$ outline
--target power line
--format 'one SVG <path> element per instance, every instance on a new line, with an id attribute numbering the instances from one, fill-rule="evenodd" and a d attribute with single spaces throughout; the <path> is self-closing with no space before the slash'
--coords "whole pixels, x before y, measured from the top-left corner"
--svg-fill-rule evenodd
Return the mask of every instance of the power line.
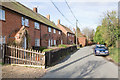
<path id="1" fill-rule="evenodd" d="M 77 19 L 74 14 L 66 0 L 65 1 L 65 2 L 70 10 L 75 19 L 77 20 Z"/>
<path id="2" fill-rule="evenodd" d="M 65 16 L 58 8 L 52 0 L 50 0 L 54 6 L 59 12 L 70 24 L 75 25 L 69 21 Z"/>
<path id="3" fill-rule="evenodd" d="M 67 1 L 65 0 L 65 2 L 70 10 L 72 14 L 79 24 L 81 25 L 78 20 L 74 14 Z"/>

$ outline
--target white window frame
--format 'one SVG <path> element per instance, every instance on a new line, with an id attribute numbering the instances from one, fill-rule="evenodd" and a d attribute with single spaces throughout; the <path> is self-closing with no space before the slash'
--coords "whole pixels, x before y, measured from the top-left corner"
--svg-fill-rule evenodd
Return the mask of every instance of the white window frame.
<path id="1" fill-rule="evenodd" d="M 59 34 L 61 34 L 61 31 L 59 31 Z"/>
<path id="2" fill-rule="evenodd" d="M 51 32 L 51 27 L 48 27 L 48 32 Z"/>
<path id="3" fill-rule="evenodd" d="M 29 24 L 29 20 L 27 19 L 25 19 L 25 26 L 27 26 L 28 28 Z"/>
<path id="4" fill-rule="evenodd" d="M 38 22 L 34 22 L 34 25 L 35 29 L 41 29 L 39 27 L 39 23 Z"/>
<path id="5" fill-rule="evenodd" d="M 22 17 L 22 25 L 25 26 L 29 27 L 29 19 Z"/>
<path id="6" fill-rule="evenodd" d="M 54 40 L 54 44 L 56 47 L 56 40 Z"/>
<path id="7" fill-rule="evenodd" d="M 40 46 L 40 39 L 36 38 L 35 41 L 35 46 Z"/>
<path id="8" fill-rule="evenodd" d="M 0 20 L 5 20 L 5 10 L 1 9 L 0 10 Z"/>
<path id="9" fill-rule="evenodd" d="M 53 33 L 56 33 L 56 29 L 55 30 L 54 28 Z"/>

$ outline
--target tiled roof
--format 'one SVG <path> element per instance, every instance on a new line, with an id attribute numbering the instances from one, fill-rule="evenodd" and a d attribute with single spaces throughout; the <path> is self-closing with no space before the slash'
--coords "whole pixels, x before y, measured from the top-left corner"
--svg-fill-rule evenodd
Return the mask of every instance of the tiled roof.
<path id="1" fill-rule="evenodd" d="M 59 25 L 61 25 L 65 28 L 67 32 L 74 34 L 69 28 L 61 24 Z"/>
<path id="2" fill-rule="evenodd" d="M 49 26 L 53 27 L 60 30 L 56 25 L 45 17 L 40 14 L 33 11 L 20 3 L 15 1 L 16 2 L 2 2 L 2 6 L 3 6 L 7 8 L 17 12 L 21 14 L 31 18 L 35 20 L 45 24 Z"/>

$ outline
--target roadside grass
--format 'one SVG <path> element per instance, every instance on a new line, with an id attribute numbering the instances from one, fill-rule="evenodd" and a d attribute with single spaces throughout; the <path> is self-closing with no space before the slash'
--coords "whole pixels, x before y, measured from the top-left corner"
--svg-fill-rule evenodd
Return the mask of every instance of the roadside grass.
<path id="1" fill-rule="evenodd" d="M 45 49 L 41 52 L 45 52 L 53 50 L 54 49 Z"/>
<path id="2" fill-rule="evenodd" d="M 120 48 L 114 48 L 110 47 L 109 50 L 109 55 L 116 63 L 120 62 L 120 60 L 118 60 L 118 58 L 120 54 L 118 56 L 118 52 L 120 52 Z M 120 58 L 119 57 L 119 59 L 120 59 Z"/>

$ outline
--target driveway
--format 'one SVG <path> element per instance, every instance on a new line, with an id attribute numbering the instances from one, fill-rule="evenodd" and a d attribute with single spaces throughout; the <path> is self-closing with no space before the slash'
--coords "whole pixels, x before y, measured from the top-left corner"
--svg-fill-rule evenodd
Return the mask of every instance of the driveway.
<path id="1" fill-rule="evenodd" d="M 48 70 L 46 74 L 46 75 L 43 76 L 43 78 L 118 78 L 118 66 L 113 63 L 108 61 L 102 57 L 100 56 L 94 56 L 93 53 L 93 46 L 86 46 L 88 47 L 81 48 L 76 52 L 68 56 L 58 64 L 48 69 Z"/>

